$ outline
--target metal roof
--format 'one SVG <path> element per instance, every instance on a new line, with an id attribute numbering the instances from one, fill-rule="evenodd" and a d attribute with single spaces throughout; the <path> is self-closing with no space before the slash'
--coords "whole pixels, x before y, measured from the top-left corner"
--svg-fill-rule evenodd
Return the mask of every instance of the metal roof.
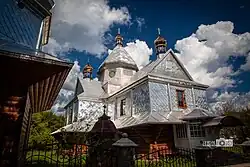
<path id="1" fill-rule="evenodd" d="M 243 126 L 244 124 L 237 118 L 233 116 L 220 116 L 216 117 L 209 121 L 203 124 L 203 127 L 218 126 L 232 127 L 239 126 Z"/>
<path id="2" fill-rule="evenodd" d="M 118 129 L 135 126 L 137 125 L 146 124 L 150 124 L 169 123 L 183 123 L 185 122 L 179 119 L 183 114 L 184 113 L 177 111 L 173 111 L 175 112 L 146 112 L 137 114 L 133 116 L 123 116 L 115 120 L 114 122 L 117 128 Z"/>
<path id="3" fill-rule="evenodd" d="M 216 116 L 216 115 L 209 111 L 201 108 L 194 108 L 192 111 L 184 115 L 181 119 L 184 120 L 194 119 L 205 118 L 212 118 Z"/>
<path id="4" fill-rule="evenodd" d="M 83 89 L 83 93 L 79 94 L 78 97 L 78 98 L 83 100 L 86 99 L 98 99 L 105 93 L 102 87 L 102 86 L 101 82 L 96 80 L 92 80 L 88 78 L 86 78 L 78 77 L 78 79 Z"/>
<path id="5" fill-rule="evenodd" d="M 136 70 L 138 70 L 138 68 L 134 60 L 133 59 L 124 48 L 125 47 L 123 47 L 119 45 L 117 45 L 113 50 L 107 57 L 100 66 L 99 69 L 100 71 L 101 69 L 104 65 L 104 64 L 108 64 L 113 63 L 113 64 L 117 63 L 129 65 L 129 67 L 134 68 Z"/>

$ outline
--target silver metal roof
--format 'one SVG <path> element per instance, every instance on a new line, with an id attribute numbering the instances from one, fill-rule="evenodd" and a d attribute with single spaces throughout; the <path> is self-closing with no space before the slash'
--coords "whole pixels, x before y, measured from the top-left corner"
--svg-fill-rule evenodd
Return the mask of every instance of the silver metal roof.
<path id="1" fill-rule="evenodd" d="M 147 112 L 142 113 L 132 116 L 124 116 L 119 118 L 114 121 L 115 126 L 116 124 L 117 129 L 125 128 L 126 127 L 130 127 L 143 124 L 148 124 L 148 123 L 152 124 L 167 123 L 173 123 L 180 124 L 178 123 L 183 123 L 185 122 L 179 119 L 183 114 L 183 113 L 179 111 L 174 111 L 176 112 L 151 112 L 153 113 Z"/>
<path id="2" fill-rule="evenodd" d="M 92 80 L 88 78 L 84 78 L 78 77 L 79 80 L 84 91 L 82 91 L 84 92 L 78 95 L 78 99 L 87 100 L 87 99 L 92 100 L 90 99 L 95 100 L 96 100 L 105 93 L 102 87 L 102 86 L 101 82 L 96 80 Z"/>
<path id="3" fill-rule="evenodd" d="M 137 68 L 137 66 L 135 62 L 131 56 L 130 57 L 129 53 L 124 49 L 125 48 L 119 45 L 117 45 L 113 50 L 107 57 L 100 66 L 99 69 L 101 69 L 104 64 L 113 63 L 122 63 L 126 64 L 131 65 Z"/>
<path id="4" fill-rule="evenodd" d="M 217 116 L 213 113 L 211 111 L 200 108 L 194 108 L 192 111 L 184 115 L 181 119 L 186 120 L 191 119 L 206 118 L 212 117 L 216 117 Z"/>

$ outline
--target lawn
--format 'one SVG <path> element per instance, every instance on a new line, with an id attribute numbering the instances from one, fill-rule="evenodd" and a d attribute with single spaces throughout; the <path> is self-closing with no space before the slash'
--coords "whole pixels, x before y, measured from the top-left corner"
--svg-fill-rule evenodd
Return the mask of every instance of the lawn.
<path id="1" fill-rule="evenodd" d="M 46 151 L 48 152 L 40 151 L 33 151 L 33 154 L 32 152 L 28 152 L 26 157 L 27 161 L 26 166 L 29 167 L 57 167 L 61 166 L 74 167 L 84 167 L 86 163 L 86 155 L 82 155 L 77 158 L 71 158 L 67 156 L 62 157 L 64 156 L 60 155 L 58 157 L 56 151 Z M 188 160 L 183 158 L 179 158 L 175 157 L 177 158 L 155 160 L 135 160 L 135 167 L 195 167 L 196 165 L 195 160 Z"/>
<path id="2" fill-rule="evenodd" d="M 67 156 L 58 155 L 56 151 L 34 151 L 32 152 L 28 152 L 26 156 L 26 166 L 38 167 L 43 166 L 49 167 L 64 166 L 70 167 L 73 166 L 85 166 L 86 159 L 86 155 L 82 155 L 77 157 L 78 158 L 74 158 Z"/>

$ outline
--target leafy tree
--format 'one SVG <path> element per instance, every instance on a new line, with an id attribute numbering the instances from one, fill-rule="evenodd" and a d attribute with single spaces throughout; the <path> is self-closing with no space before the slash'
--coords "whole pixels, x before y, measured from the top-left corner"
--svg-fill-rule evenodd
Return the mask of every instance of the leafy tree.
<path id="1" fill-rule="evenodd" d="M 41 112 L 33 114 L 32 117 L 30 133 L 29 141 L 29 145 L 32 146 L 33 146 L 39 143 L 40 144 L 44 144 L 50 142 L 54 139 L 52 135 L 50 134 L 54 131 L 55 131 L 63 126 L 64 126 L 64 124 L 65 120 L 63 116 L 59 116 L 50 111 L 44 111 L 46 112 Z"/>

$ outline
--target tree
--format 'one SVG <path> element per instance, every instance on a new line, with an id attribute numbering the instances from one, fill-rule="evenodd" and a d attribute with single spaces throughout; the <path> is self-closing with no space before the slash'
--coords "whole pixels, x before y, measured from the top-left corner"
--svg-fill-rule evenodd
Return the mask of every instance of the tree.
<path id="1" fill-rule="evenodd" d="M 51 134 L 54 130 L 55 131 L 63 126 L 64 126 L 64 124 L 65 120 L 63 116 L 58 116 L 52 112 L 50 111 L 46 111 L 44 112 L 36 113 L 32 115 L 31 127 L 30 131 L 29 144 L 31 146 L 33 146 L 39 143 L 40 144 L 44 144 L 48 142 L 50 142 L 55 139 L 54 138 Z"/>

